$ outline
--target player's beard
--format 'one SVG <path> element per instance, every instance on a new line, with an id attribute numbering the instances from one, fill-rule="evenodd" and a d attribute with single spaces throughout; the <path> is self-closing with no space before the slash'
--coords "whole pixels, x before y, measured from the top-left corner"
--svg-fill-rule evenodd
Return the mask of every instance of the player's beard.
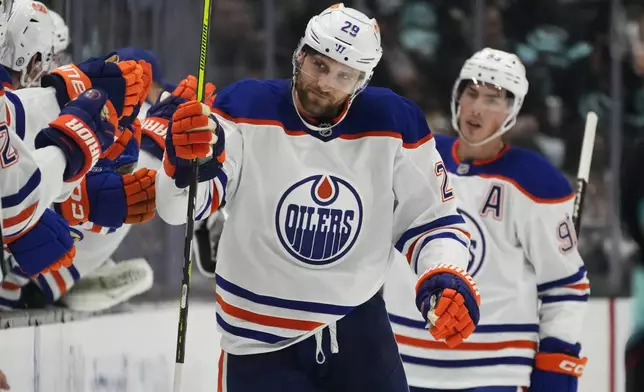
<path id="1" fill-rule="evenodd" d="M 340 114 L 347 98 L 346 96 L 340 99 L 336 99 L 333 94 L 325 93 L 316 88 L 314 83 L 305 83 L 299 76 L 296 77 L 295 86 L 296 98 L 298 99 L 301 106 L 308 116 L 319 118 L 333 118 Z"/>

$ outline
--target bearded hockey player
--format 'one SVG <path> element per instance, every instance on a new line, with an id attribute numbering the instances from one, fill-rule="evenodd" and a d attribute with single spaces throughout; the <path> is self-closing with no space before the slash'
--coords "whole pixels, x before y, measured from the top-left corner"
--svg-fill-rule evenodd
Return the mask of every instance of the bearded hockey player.
<path id="1" fill-rule="evenodd" d="M 217 256 L 217 321 L 221 332 L 220 383 L 222 391 L 408 391 L 406 379 L 379 290 L 398 251 L 408 255 L 418 274 L 415 298 L 408 299 L 431 324 L 431 333 L 453 347 L 470 335 L 478 321 L 479 291 L 466 272 L 469 238 L 463 218 L 457 213 L 455 199 L 423 113 L 416 105 L 384 88 L 366 87 L 383 53 L 377 21 L 337 3 L 311 19 L 293 57 L 294 75 L 292 80 L 241 80 L 218 93 L 212 109 L 196 101 L 180 104 L 167 134 L 163 169 L 157 177 L 157 213 L 171 225 L 185 222 L 185 208 L 175 208 L 177 199 L 186 203 L 191 159 L 200 158 L 200 178 L 195 217 L 202 220 L 225 204 L 229 216 L 222 233 Z"/>
<path id="2" fill-rule="evenodd" d="M 437 148 L 446 163 L 444 169 L 460 202 L 460 212 L 469 224 L 471 239 L 468 271 L 476 280 L 482 297 L 480 322 L 470 340 L 454 349 L 424 335 L 424 322 L 408 303 L 413 297 L 414 276 L 395 264 L 385 286 L 385 297 L 411 391 L 437 391 L 516 392 L 518 387 L 530 387 L 531 391 L 574 392 L 587 359 L 580 357 L 579 337 L 589 292 L 586 270 L 577 249 L 577 241 L 570 215 L 573 207 L 573 192 L 566 178 L 542 157 L 532 152 L 506 145 L 501 136 L 512 128 L 528 90 L 525 68 L 517 56 L 502 51 L 485 48 L 466 61 L 454 86 L 452 97 L 452 125 L 459 135 L 458 139 L 436 135 Z M 408 259 L 415 269 L 414 259 Z"/>

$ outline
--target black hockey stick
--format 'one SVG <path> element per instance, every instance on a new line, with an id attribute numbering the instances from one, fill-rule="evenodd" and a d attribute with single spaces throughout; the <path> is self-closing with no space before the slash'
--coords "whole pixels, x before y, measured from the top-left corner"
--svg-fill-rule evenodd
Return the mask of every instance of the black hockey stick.
<path id="1" fill-rule="evenodd" d="M 587 114 L 580 158 L 577 179 L 577 188 L 574 203 L 572 219 L 573 221 L 576 235 L 580 235 L 581 223 L 581 216 L 583 212 L 583 204 L 588 184 L 594 146 L 595 137 L 598 121 L 598 117 L 596 113 L 592 111 Z"/>
<path id="2" fill-rule="evenodd" d="M 198 182 L 198 174 L 199 168 L 197 159 L 192 161 L 188 201 L 186 227 L 184 246 L 184 260 L 182 268 L 182 278 L 178 328 L 176 347 L 176 356 L 173 388 L 173 392 L 181 392 L 182 369 L 185 359 L 186 336 L 187 330 L 189 302 L 189 297 L 192 263 L 192 248 L 194 225 L 194 215 Z M 197 100 L 202 101 L 204 97 L 207 56 L 210 25 L 209 25 L 212 6 L 211 0 L 204 0 L 203 7 L 201 37 L 198 75 Z"/>

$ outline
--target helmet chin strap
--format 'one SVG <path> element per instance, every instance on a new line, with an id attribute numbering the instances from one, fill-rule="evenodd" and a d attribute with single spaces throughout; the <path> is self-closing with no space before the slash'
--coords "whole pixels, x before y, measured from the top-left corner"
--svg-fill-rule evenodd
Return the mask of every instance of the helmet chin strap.
<path id="1" fill-rule="evenodd" d="M 512 114 L 510 114 L 496 131 L 486 138 L 481 141 L 473 142 L 467 139 L 460 129 L 460 125 L 458 120 L 453 123 L 453 126 L 458 134 L 460 139 L 465 143 L 470 146 L 474 147 L 478 147 L 486 144 L 500 137 L 504 134 L 511 129 L 515 122 L 516 121 L 510 121 Z M 458 106 L 456 114 L 456 119 L 460 118 L 460 106 Z"/>
<path id="2" fill-rule="evenodd" d="M 484 140 L 476 142 L 469 141 L 459 129 L 456 130 L 459 135 L 460 139 L 468 145 L 474 147 L 482 146 L 503 135 L 505 132 L 502 131 L 502 128 L 499 128 L 498 130 L 491 135 L 484 139 Z"/>
<path id="3" fill-rule="evenodd" d="M 29 74 L 29 66 L 21 70 L 20 81 L 20 87 L 25 88 L 36 87 L 40 87 L 41 78 L 44 73 L 44 69 L 41 67 L 36 76 L 32 78 Z M 43 63 L 34 63 L 34 66 L 41 66 Z"/>

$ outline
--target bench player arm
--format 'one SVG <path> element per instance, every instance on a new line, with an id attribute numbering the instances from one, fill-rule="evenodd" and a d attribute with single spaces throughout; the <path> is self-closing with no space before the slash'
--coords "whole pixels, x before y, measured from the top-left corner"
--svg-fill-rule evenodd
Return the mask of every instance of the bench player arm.
<path id="1" fill-rule="evenodd" d="M 47 206 L 45 202 L 47 191 L 45 180 L 39 167 L 31 153 L 17 135 L 10 130 L 5 130 L 2 135 L 3 143 L 7 143 L 7 150 L 3 149 L 1 161 L 2 169 L 2 175 L 0 179 L 0 189 L 3 214 L 2 229 L 5 240 L 16 237 L 29 230 L 38 220 Z"/>
<path id="2" fill-rule="evenodd" d="M 7 110 L 3 113 L 7 127 L 0 130 L 1 164 L 3 172 L 2 198 L 4 221 L 3 229 L 6 237 L 11 238 L 25 232 L 37 222 L 46 209 L 53 201 L 63 198 L 72 190 L 75 183 L 64 184 L 63 175 L 66 165 L 66 160 L 62 150 L 52 146 L 34 150 L 34 141 L 36 134 L 42 129 L 37 127 L 47 128 L 49 121 L 57 119 L 59 111 L 54 96 L 53 101 L 46 100 L 49 93 L 44 89 L 24 89 L 31 90 L 31 95 L 27 94 L 27 107 L 32 109 L 28 112 L 34 116 L 25 116 L 25 106 L 20 97 L 8 91 L 2 100 Z M 43 98 L 41 106 L 33 106 L 38 98 Z"/>
<path id="3" fill-rule="evenodd" d="M 23 139 L 25 144 L 32 152 L 33 157 L 41 171 L 41 179 L 46 182 L 47 190 L 43 205 L 47 206 L 53 202 L 57 202 L 67 199 L 71 194 L 74 188 L 79 184 L 80 180 L 72 182 L 63 182 L 62 178 L 66 165 L 65 157 L 57 147 L 46 147 L 35 151 L 34 142 L 37 135 L 59 116 L 61 109 L 56 98 L 56 90 L 52 87 L 44 88 L 40 87 L 17 90 L 13 92 L 7 92 L 6 101 L 9 119 L 9 126 Z"/>

